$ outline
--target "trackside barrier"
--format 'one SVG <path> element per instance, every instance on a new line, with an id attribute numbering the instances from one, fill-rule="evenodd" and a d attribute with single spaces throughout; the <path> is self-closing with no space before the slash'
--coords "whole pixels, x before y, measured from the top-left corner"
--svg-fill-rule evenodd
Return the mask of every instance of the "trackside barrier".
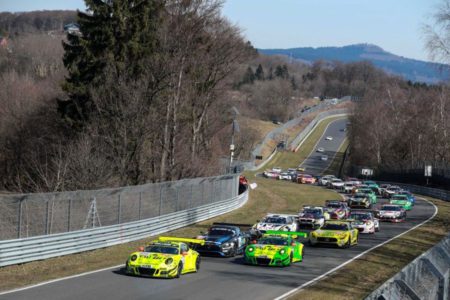
<path id="1" fill-rule="evenodd" d="M 71 254 L 107 247 L 141 239 L 166 232 L 186 226 L 232 211 L 244 205 L 248 199 L 248 190 L 244 193 L 232 198 L 189 209 L 139 221 L 70 232 L 43 236 L 39 236 L 23 239 L 19 239 L 0 241 L 0 267 Z"/>
<path id="2" fill-rule="evenodd" d="M 366 300 L 400 299 L 429 300 L 443 300 L 450 299 L 450 234 L 438 244 L 414 260 L 393 277 L 386 282 L 368 296 Z M 450 192 L 438 189 L 406 184 L 387 182 L 383 182 L 397 185 L 414 193 L 441 199 L 446 201 L 450 201 Z"/>

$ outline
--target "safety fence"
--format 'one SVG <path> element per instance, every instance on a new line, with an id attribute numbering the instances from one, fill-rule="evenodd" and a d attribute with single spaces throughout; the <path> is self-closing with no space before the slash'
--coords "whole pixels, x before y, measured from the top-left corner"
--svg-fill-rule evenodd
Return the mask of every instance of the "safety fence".
<path id="1" fill-rule="evenodd" d="M 34 194 L 10 195 L 0 196 L 0 241 L 11 239 L 19 239 L 81 230 L 85 229 L 115 225 L 152 218 L 220 202 L 238 196 L 238 182 L 239 174 L 234 174 L 215 177 L 199 178 L 118 188 L 97 190 Z"/>
<path id="2" fill-rule="evenodd" d="M 403 269 L 397 274 L 369 295 L 366 300 L 400 299 L 427 300 L 435 299 L 440 300 L 450 299 L 450 234 L 438 244 L 417 258 Z M 397 185 L 414 193 L 447 201 L 450 201 L 450 193 L 449 191 L 408 184 L 385 182 L 381 183 L 388 183 Z"/>
<path id="3" fill-rule="evenodd" d="M 23 239 L 0 241 L 0 267 L 10 265 L 87 251 L 111 246 L 145 238 L 189 225 L 226 213 L 238 208 L 245 204 L 248 199 L 248 191 L 237 196 L 220 200 L 215 202 L 158 216 L 144 220 L 71 232 L 40 236 Z"/>

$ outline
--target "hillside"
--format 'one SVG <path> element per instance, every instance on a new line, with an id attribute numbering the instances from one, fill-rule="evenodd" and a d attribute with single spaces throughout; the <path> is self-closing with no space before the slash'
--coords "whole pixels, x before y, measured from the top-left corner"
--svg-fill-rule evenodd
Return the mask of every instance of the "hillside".
<path id="1" fill-rule="evenodd" d="M 284 55 L 300 61 L 312 63 L 317 60 L 334 61 L 349 62 L 362 61 L 366 60 L 371 62 L 376 66 L 391 74 L 399 75 L 408 80 L 416 82 L 433 83 L 437 83 L 443 81 L 447 81 L 450 77 L 449 66 L 412 59 L 407 58 L 390 53 L 375 45 L 367 44 L 359 44 L 340 47 L 326 47 L 314 48 L 308 47 L 302 48 L 280 49 L 257 49 L 260 53 L 268 55 Z M 445 72 L 440 70 L 447 68 Z"/>

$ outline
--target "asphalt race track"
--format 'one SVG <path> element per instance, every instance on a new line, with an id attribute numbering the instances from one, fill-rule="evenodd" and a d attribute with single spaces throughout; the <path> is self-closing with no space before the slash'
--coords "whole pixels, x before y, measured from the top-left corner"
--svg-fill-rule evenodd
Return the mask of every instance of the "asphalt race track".
<path id="1" fill-rule="evenodd" d="M 348 121 L 345 117 L 344 119 L 339 119 L 333 122 L 331 122 L 311 153 L 308 157 L 300 166 L 305 168 L 305 173 L 315 175 L 319 175 L 326 170 L 328 166 L 332 163 L 333 159 L 346 137 L 346 132 L 344 130 Z M 324 155 L 328 155 L 328 160 L 325 161 L 320 159 Z M 317 152 L 317 148 L 324 148 L 324 153 Z M 326 140 L 325 138 L 330 135 L 333 139 L 331 140 Z"/>
<path id="2" fill-rule="evenodd" d="M 423 200 L 418 199 L 414 208 L 408 213 L 406 222 L 397 224 L 387 223 L 381 223 L 379 232 L 372 235 L 361 235 L 358 245 L 348 249 L 340 249 L 325 247 L 315 247 L 305 246 L 304 261 L 287 268 L 275 268 L 244 265 L 241 257 L 229 258 L 223 258 L 203 257 L 200 272 L 184 275 L 179 279 L 158 279 L 133 277 L 124 275 L 122 268 L 116 268 L 70 279 L 59 281 L 12 293 L 0 295 L 0 299 L 31 299 L 35 300 L 46 299 L 109 299 L 167 299 L 194 299 L 198 300 L 207 299 L 273 299 L 321 275 L 361 253 L 389 239 L 426 220 L 432 216 L 435 210 L 434 206 Z M 328 135 L 333 135 L 336 150 L 340 144 L 337 138 L 341 129 L 345 127 L 346 119 L 332 122 L 320 143 Z M 379 199 L 379 203 L 384 203 L 385 199 Z M 329 148 L 324 149 L 334 151 Z"/>

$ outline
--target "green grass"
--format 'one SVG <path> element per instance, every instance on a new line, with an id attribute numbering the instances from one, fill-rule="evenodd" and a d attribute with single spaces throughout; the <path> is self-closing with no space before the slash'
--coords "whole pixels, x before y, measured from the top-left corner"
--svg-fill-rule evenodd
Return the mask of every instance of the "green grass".
<path id="1" fill-rule="evenodd" d="M 306 159 L 313 150 L 318 140 L 323 134 L 327 126 L 334 121 L 339 120 L 344 118 L 342 116 L 326 119 L 318 124 L 308 138 L 304 142 L 298 150 L 297 152 L 293 152 L 287 151 L 280 152 L 275 155 L 271 162 L 266 165 L 266 168 L 280 167 L 284 169 L 296 167 L 302 162 Z"/>

